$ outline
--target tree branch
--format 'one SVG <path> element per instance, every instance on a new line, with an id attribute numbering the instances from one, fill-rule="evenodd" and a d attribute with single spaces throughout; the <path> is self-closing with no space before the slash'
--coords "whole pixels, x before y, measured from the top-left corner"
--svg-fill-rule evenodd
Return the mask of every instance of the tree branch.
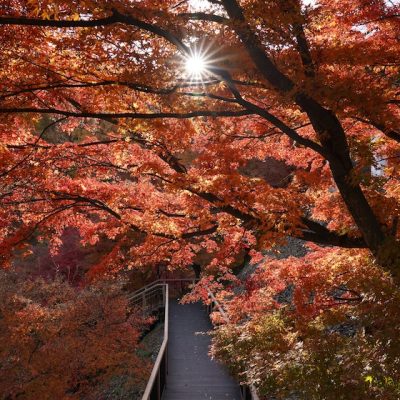
<path id="1" fill-rule="evenodd" d="M 358 117 L 354 117 L 354 119 L 358 121 L 374 127 L 384 134 L 386 136 L 400 143 L 400 132 L 398 132 L 393 129 L 388 128 L 382 123 L 380 123 L 376 121 L 367 120 L 363 118 Z"/>
<path id="2" fill-rule="evenodd" d="M 63 115 L 67 117 L 104 119 L 105 120 L 126 118 L 133 119 L 158 119 L 162 118 L 171 119 L 186 119 L 200 117 L 240 117 L 254 114 L 254 112 L 242 109 L 240 110 L 197 110 L 184 113 L 172 112 L 148 113 L 125 112 L 115 113 L 81 112 L 62 110 L 54 108 L 41 108 L 27 107 L 25 108 L 4 108 L 0 109 L 0 114 L 32 113 L 41 114 L 56 114 Z"/>
<path id="3" fill-rule="evenodd" d="M 7 175 L 16 169 L 26 161 L 28 160 L 35 150 L 37 144 L 43 136 L 45 132 L 53 126 L 62 121 L 66 119 L 68 117 L 64 117 L 52 122 L 45 127 L 40 134 L 36 140 L 32 145 L 32 149 L 27 156 L 23 157 L 23 159 L 19 161 L 14 165 L 11 167 L 6 171 L 0 174 L 0 178 L 1 178 Z"/>
<path id="4" fill-rule="evenodd" d="M 120 23 L 137 27 L 138 28 L 152 33 L 165 39 L 177 47 L 181 51 L 187 54 L 189 51 L 188 47 L 176 36 L 170 32 L 158 26 L 141 20 L 131 15 L 121 14 L 118 10 L 114 9 L 111 15 L 107 17 L 95 20 L 80 20 L 76 21 L 64 20 L 49 20 L 33 18 L 15 17 L 4 17 L 0 18 L 0 25 L 35 26 L 45 27 L 68 28 L 91 27 L 97 27 L 110 25 Z"/>
<path id="5" fill-rule="evenodd" d="M 51 20 L 34 18 L 16 17 L 0 17 L 0 25 L 32 26 L 43 27 L 69 28 L 88 27 L 95 27 L 111 25 L 120 22 L 118 18 L 118 14 L 112 12 L 112 15 L 104 18 L 93 20 Z"/>
<path id="6" fill-rule="evenodd" d="M 302 231 L 301 239 L 323 245 L 335 246 L 347 248 L 368 248 L 363 238 L 352 238 L 347 235 L 339 235 L 329 230 L 324 226 L 317 222 L 311 220 L 307 218 L 303 217 L 302 220 L 307 229 Z"/>

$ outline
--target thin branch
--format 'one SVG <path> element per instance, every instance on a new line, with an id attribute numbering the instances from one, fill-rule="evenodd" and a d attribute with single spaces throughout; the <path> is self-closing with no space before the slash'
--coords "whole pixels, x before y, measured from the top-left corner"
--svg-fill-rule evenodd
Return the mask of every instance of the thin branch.
<path id="1" fill-rule="evenodd" d="M 365 124 L 370 125 L 382 132 L 384 135 L 400 143 L 400 132 L 398 132 L 393 129 L 388 128 L 382 123 L 376 121 L 368 120 L 364 118 L 358 117 L 353 117 L 353 120 L 354 119 Z"/>
<path id="2" fill-rule="evenodd" d="M 119 22 L 117 14 L 113 14 L 107 17 L 93 20 L 56 20 L 32 18 L 20 17 L 0 17 L 0 25 L 32 26 L 43 27 L 69 28 L 86 27 L 95 27 L 111 25 Z"/>
<path id="3" fill-rule="evenodd" d="M 226 83 L 237 101 L 237 103 L 250 112 L 257 114 L 279 129 L 290 138 L 300 144 L 315 151 L 319 154 L 328 159 L 330 155 L 328 153 L 322 146 L 317 143 L 298 134 L 296 130 L 287 125 L 287 124 L 265 109 L 260 107 L 257 105 L 244 99 L 232 80 L 228 71 L 218 68 L 212 68 L 211 71 L 222 78 Z"/>
<path id="4" fill-rule="evenodd" d="M 155 34 L 158 36 L 162 37 L 177 47 L 181 51 L 185 53 L 189 53 L 189 50 L 185 44 L 177 37 L 170 32 L 158 26 L 141 20 L 131 15 L 121 14 L 118 10 L 114 9 L 111 15 L 107 17 L 93 20 L 79 20 L 75 21 L 71 20 L 49 20 L 33 18 L 17 17 L 0 17 L 0 25 L 34 26 L 62 28 L 99 27 L 121 23 L 133 26 Z"/>
<path id="5" fill-rule="evenodd" d="M 118 81 L 83 82 L 81 83 L 67 83 L 67 81 L 58 82 L 47 84 L 26 87 L 13 92 L 9 91 L 0 95 L 0 100 L 26 93 L 31 93 L 35 91 L 61 89 L 74 89 L 98 87 L 109 86 L 123 86 L 137 91 L 151 94 L 166 95 L 172 94 L 181 88 L 186 88 L 202 86 L 210 86 L 220 84 L 221 80 L 214 79 L 209 81 L 202 82 L 188 81 L 180 81 L 175 85 L 163 88 L 154 87 L 144 84 L 136 82 Z M 236 80 L 232 80 L 236 85 L 262 88 L 266 87 L 260 83 Z"/>
<path id="6" fill-rule="evenodd" d="M 195 12 L 191 13 L 181 13 L 176 16 L 189 20 L 204 21 L 213 22 L 221 24 L 227 24 L 229 20 L 227 18 L 214 14 L 210 14 L 202 12 Z"/>
<path id="7" fill-rule="evenodd" d="M 42 131 L 34 143 L 32 144 L 33 148 L 26 156 L 9 169 L 6 171 L 0 174 L 0 178 L 1 178 L 7 175 L 16 169 L 21 165 L 28 160 L 35 150 L 37 144 L 43 136 L 45 132 L 53 126 L 62 121 L 67 119 L 69 117 L 64 117 L 55 121 L 54 121 L 46 126 Z"/>

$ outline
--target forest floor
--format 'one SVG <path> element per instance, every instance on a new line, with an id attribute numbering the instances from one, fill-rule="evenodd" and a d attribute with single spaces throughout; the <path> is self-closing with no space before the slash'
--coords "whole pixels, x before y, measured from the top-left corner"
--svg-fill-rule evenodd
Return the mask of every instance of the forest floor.
<path id="1" fill-rule="evenodd" d="M 164 330 L 164 323 L 159 323 L 145 336 L 141 342 L 141 344 L 143 347 L 140 351 L 140 355 L 144 357 L 148 357 L 152 359 L 153 363 L 156 359 L 160 348 L 162 343 Z"/>
<path id="2" fill-rule="evenodd" d="M 126 375 L 116 375 L 111 380 L 111 382 L 106 385 L 97 392 L 97 400 L 140 400 L 147 382 L 147 378 L 142 387 L 130 382 L 130 377 Z M 139 356 L 144 360 L 150 359 L 153 365 L 155 361 L 162 343 L 163 337 L 164 323 L 159 323 L 147 334 L 144 337 L 141 342 L 141 346 L 138 352 Z M 93 399 L 85 399 L 89 400 Z"/>

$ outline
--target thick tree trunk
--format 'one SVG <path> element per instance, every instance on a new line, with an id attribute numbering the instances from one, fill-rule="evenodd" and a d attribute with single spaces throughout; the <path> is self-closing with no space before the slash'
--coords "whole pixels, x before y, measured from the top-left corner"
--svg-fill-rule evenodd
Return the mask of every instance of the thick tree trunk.
<path id="1" fill-rule="evenodd" d="M 192 268 L 195 274 L 195 278 L 198 279 L 200 279 L 202 269 L 200 265 L 195 263 L 191 265 Z"/>
<path id="2" fill-rule="evenodd" d="M 333 113 L 322 106 L 312 99 L 300 94 L 296 96 L 296 102 L 307 114 L 311 122 L 321 144 L 328 155 L 328 161 L 332 175 L 342 198 L 360 231 L 368 247 L 380 265 L 387 270 L 398 280 L 400 280 L 400 244 L 394 237 L 387 234 L 378 219 L 367 200 L 359 184 L 354 183 L 352 176 L 354 171 L 345 132 L 339 120 Z"/>
<path id="3" fill-rule="evenodd" d="M 334 180 L 348 209 L 362 233 L 365 240 L 369 248 L 375 253 L 377 252 L 379 247 L 385 239 L 384 232 L 359 185 L 352 182 L 353 165 L 350 156 L 349 149 L 345 133 L 337 117 L 330 111 L 321 106 L 314 100 L 303 94 L 298 94 L 295 100 L 299 105 L 307 114 L 321 144 L 328 154 L 328 160 Z"/>

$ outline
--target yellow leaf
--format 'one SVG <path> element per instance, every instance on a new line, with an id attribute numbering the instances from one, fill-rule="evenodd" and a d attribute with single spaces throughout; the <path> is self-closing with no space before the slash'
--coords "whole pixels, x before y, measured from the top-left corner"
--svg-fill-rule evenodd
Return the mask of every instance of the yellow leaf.
<path id="1" fill-rule="evenodd" d="M 371 385 L 374 379 L 373 376 L 369 375 L 367 375 L 364 379 L 366 383 L 369 383 Z"/>

